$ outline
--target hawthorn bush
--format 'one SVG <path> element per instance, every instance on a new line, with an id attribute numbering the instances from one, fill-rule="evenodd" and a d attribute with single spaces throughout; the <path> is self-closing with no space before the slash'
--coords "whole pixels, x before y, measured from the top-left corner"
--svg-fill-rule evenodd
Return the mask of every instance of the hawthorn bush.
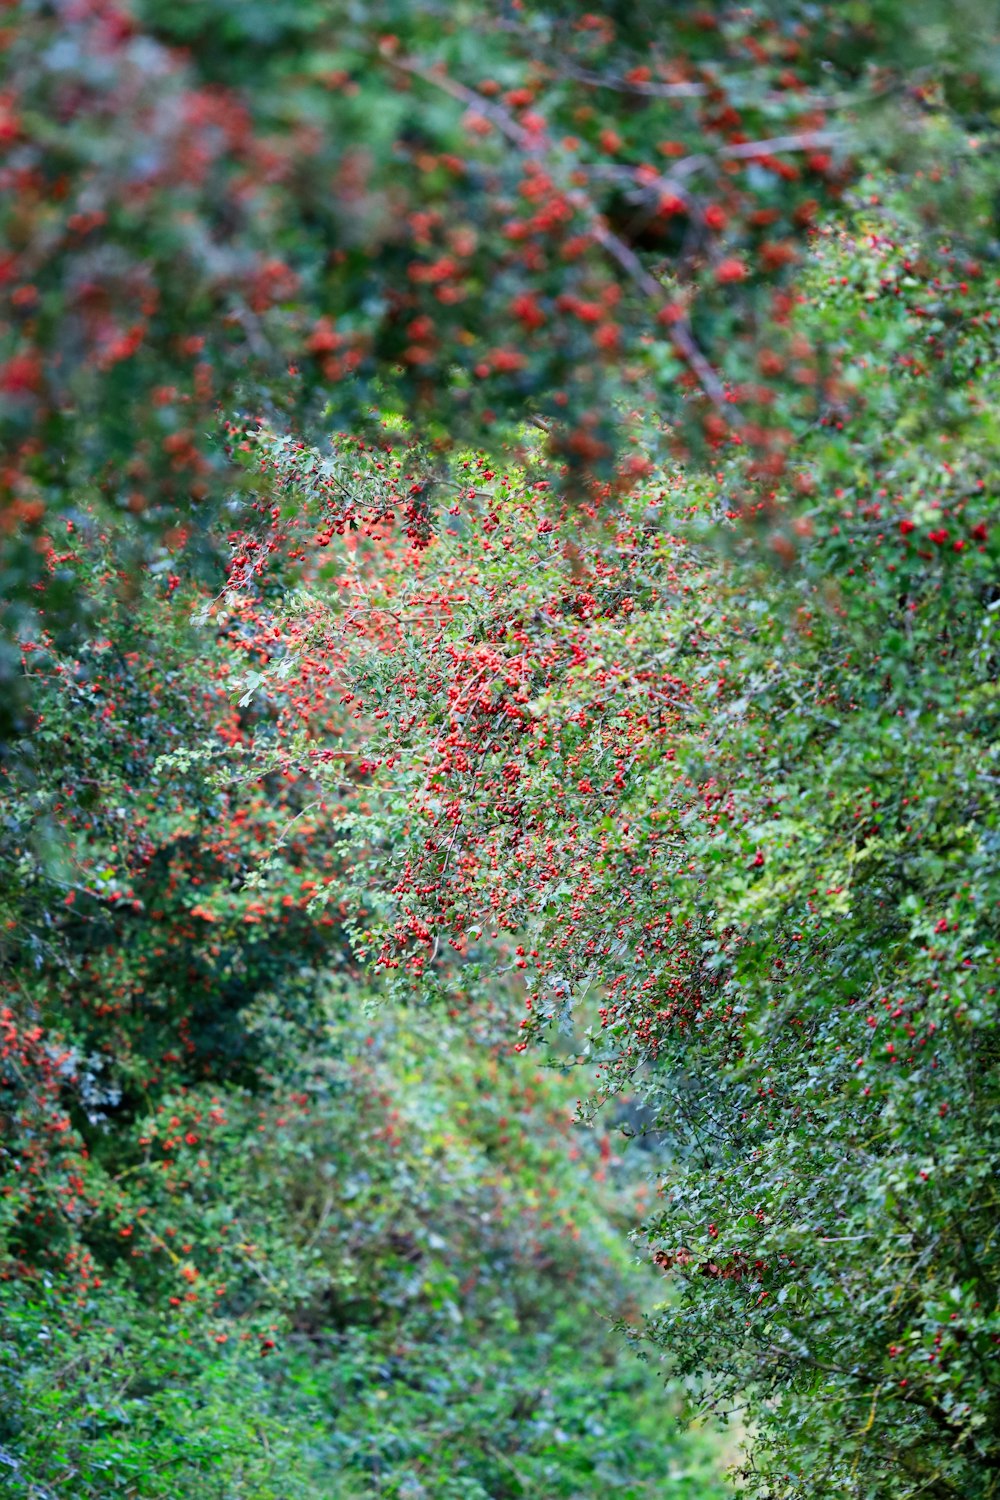
<path id="1" fill-rule="evenodd" d="M 19 0 L 2 29 L 0 310 L 2 817 L 0 821 L 0 1475 L 12 1495 L 441 1495 L 720 1495 L 718 1436 L 682 1427 L 690 1412 L 738 1421 L 738 1483 L 759 1498 L 997 1495 L 997 658 L 996 27 L 975 4 L 577 7 L 568 3 L 229 6 Z"/>
<path id="2" fill-rule="evenodd" d="M 58 553 L 82 590 L 103 591 L 105 633 L 71 656 L 44 637 L 25 648 L 38 716 L 30 757 L 6 772 L 0 1049 L 0 1473 L 10 1496 L 204 1496 L 383 1495 L 463 1497 L 619 1491 L 624 1494 L 723 1495 L 716 1438 L 683 1430 L 678 1390 L 669 1399 L 623 1349 L 610 1326 L 615 1315 L 635 1321 L 651 1302 L 652 1282 L 629 1265 L 622 1234 L 644 1202 L 644 1184 L 573 1118 L 572 1082 L 511 1063 L 512 1000 L 497 989 L 488 1009 L 450 1018 L 377 1009 L 351 955 L 342 912 L 344 797 L 365 795 L 364 780 L 331 793 L 314 779 L 250 765 L 241 745 L 280 747 L 308 706 L 293 675 L 286 707 L 242 691 L 245 676 L 276 644 L 266 600 L 281 601 L 280 564 L 204 622 L 212 601 L 164 568 L 139 595 L 116 569 L 117 543 L 95 524 L 80 523 Z M 304 720 L 329 737 L 342 726 L 335 708 Z M 241 774 L 216 785 L 205 772 L 235 757 Z M 232 578 L 246 579 L 247 537 L 233 551 Z"/>
<path id="3" fill-rule="evenodd" d="M 740 447 L 720 444 L 713 469 L 657 471 L 623 497 L 606 483 L 574 507 L 554 493 L 543 453 L 525 444 L 519 469 L 477 453 L 454 461 L 455 501 L 431 546 L 402 549 L 374 523 L 338 566 L 309 575 L 286 622 L 282 678 L 314 686 L 317 661 L 365 731 L 369 810 L 348 814 L 355 845 L 373 852 L 354 879 L 355 943 L 398 993 L 493 995 L 503 974 L 526 989 L 521 1047 L 555 1024 L 577 1060 L 599 1065 L 591 1111 L 625 1088 L 646 1101 L 637 1119 L 656 1145 L 657 1198 L 636 1239 L 679 1289 L 639 1336 L 666 1353 L 715 1413 L 749 1409 L 753 1435 L 742 1483 L 758 1495 L 993 1494 L 996 1482 L 996 953 L 997 539 L 990 486 L 996 463 L 996 279 L 956 246 L 928 258 L 892 191 L 869 191 L 849 223 L 818 235 L 788 335 L 789 350 L 822 342 L 838 361 L 844 398 L 835 413 L 801 429 L 788 484 L 747 500 Z M 286 765 L 321 779 L 329 744 L 305 729 L 285 742 Z M 282 483 L 314 496 L 322 460 L 277 451 Z M 393 430 L 365 460 L 390 473 L 414 460 Z"/>

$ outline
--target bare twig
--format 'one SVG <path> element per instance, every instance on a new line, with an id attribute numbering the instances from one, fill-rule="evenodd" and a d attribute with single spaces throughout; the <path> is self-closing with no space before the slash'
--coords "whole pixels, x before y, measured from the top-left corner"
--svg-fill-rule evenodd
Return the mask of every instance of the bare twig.
<path id="1" fill-rule="evenodd" d="M 577 67 L 560 60 L 558 67 L 561 75 L 591 86 L 638 96 L 671 99 L 704 97 L 708 91 L 706 84 L 689 81 L 674 83 L 660 83 L 652 81 L 633 81 L 599 74 L 586 69 Z"/>

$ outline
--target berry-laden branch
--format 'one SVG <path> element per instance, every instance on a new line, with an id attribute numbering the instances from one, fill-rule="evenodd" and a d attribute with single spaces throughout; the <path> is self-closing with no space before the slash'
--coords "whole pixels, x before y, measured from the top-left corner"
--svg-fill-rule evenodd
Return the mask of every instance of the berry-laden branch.
<path id="1" fill-rule="evenodd" d="M 545 158 L 550 167 L 559 166 L 551 152 L 547 154 L 545 131 L 526 129 L 505 107 L 453 79 L 439 68 L 429 68 L 416 59 L 388 56 L 389 64 L 404 74 L 419 79 L 463 103 L 496 126 L 499 132 L 529 158 Z M 666 307 L 669 299 L 664 287 L 642 262 L 637 253 L 611 229 L 597 205 L 581 188 L 570 185 L 571 170 L 564 169 L 566 198 L 586 219 L 591 237 L 626 274 L 658 311 Z M 679 312 L 670 322 L 672 343 L 697 380 L 702 391 L 733 428 L 740 428 L 743 419 L 727 396 L 722 381 L 697 344 L 689 323 Z M 729 148 L 729 154 L 747 156 L 768 150 L 808 149 L 830 139 L 825 133 L 782 137 L 741 148 Z M 710 158 L 690 157 L 678 164 L 676 183 L 671 173 L 656 179 L 659 189 L 679 188 L 682 176 L 706 163 Z"/>

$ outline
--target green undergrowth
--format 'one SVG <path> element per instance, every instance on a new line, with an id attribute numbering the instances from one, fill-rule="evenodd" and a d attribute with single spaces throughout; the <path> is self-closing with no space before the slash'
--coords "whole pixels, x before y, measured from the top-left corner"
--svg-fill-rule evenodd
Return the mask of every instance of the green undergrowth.
<path id="1" fill-rule="evenodd" d="M 119 1196 L 79 1224 L 76 1244 L 30 1280 L 0 1281 L 0 1494 L 19 1499 L 292 1500 L 308 1496 L 457 1500 L 618 1495 L 676 1500 L 725 1496 L 719 1435 L 681 1426 L 680 1393 L 664 1389 L 663 1370 L 633 1357 L 611 1319 L 637 1319 L 659 1291 L 659 1276 L 631 1262 L 622 1230 L 635 1211 L 641 1180 L 603 1133 L 573 1122 L 579 1079 L 501 1056 L 484 1027 L 381 1009 L 366 1013 L 349 993 L 332 999 L 323 1052 L 273 1074 L 263 1091 L 187 1088 L 134 1125 L 134 1139 L 95 1135 L 91 1153 Z M 264 1002 L 255 1020 L 270 1043 L 284 1025 Z M 177 1153 L 169 1173 L 158 1167 L 158 1141 L 171 1130 Z"/>

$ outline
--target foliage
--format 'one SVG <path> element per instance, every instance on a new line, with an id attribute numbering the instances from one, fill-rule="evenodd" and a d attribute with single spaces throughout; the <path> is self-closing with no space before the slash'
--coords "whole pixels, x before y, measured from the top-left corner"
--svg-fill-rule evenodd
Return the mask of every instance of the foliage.
<path id="1" fill-rule="evenodd" d="M 684 1432 L 675 1396 L 665 1425 L 661 1386 L 619 1345 L 609 1319 L 637 1316 L 652 1287 L 628 1265 L 620 1234 L 635 1212 L 637 1183 L 574 1119 L 567 1080 L 510 1065 L 502 995 L 482 1017 L 377 1012 L 351 963 L 338 907 L 309 902 L 343 867 L 337 816 L 314 783 L 258 768 L 215 788 L 205 771 L 255 738 L 278 746 L 304 707 L 293 678 L 286 710 L 243 692 L 248 661 L 263 665 L 269 575 L 207 622 L 208 601 L 164 570 L 140 595 L 112 568 L 116 542 L 90 523 L 74 530 L 59 555 L 83 589 L 103 589 L 105 634 L 72 656 L 43 640 L 25 650 L 39 712 L 30 776 L 6 774 L 0 1080 L 0 1460 L 4 1495 L 28 1497 L 353 1495 L 446 1496 L 721 1494 L 713 1439 Z M 246 538 L 234 550 L 233 577 L 246 575 Z M 337 712 L 305 720 L 332 733 Z"/>
<path id="2" fill-rule="evenodd" d="M 720 1495 L 718 1434 L 683 1425 L 690 1412 L 737 1421 L 742 1492 L 761 1500 L 997 1496 L 997 827 L 997 446 L 996 36 L 980 5 L 638 5 L 588 13 L 569 3 L 200 5 L 21 2 L 7 7 L 0 117 L 0 441 L 3 445 L 0 846 L 0 1472 L 12 1495 L 438 1496 Z"/>
<path id="3" fill-rule="evenodd" d="M 952 116 L 990 129 L 995 42 L 974 6 L 922 5 L 917 16 L 891 3 L 698 8 L 685 4 L 591 13 L 570 5 L 497 7 L 468 0 L 446 12 L 424 0 L 181 6 L 138 0 L 130 9 L 102 0 L 19 1 L 6 9 L 2 121 L 4 258 L 0 278 L 0 437 L 5 455 L 3 585 L 9 732 L 28 727 L 13 638 L 32 630 L 43 581 L 49 632 L 80 625 L 80 602 L 60 573 L 40 566 L 38 539 L 86 506 L 132 515 L 172 546 L 204 544 L 234 481 L 217 420 L 239 409 L 316 429 L 321 414 L 357 429 L 375 404 L 402 404 L 439 443 L 502 429 L 529 410 L 548 426 L 553 449 L 582 469 L 608 464 L 618 444 L 615 396 L 660 407 L 690 445 L 737 426 L 767 472 L 782 463 L 789 432 L 769 406 L 781 372 L 757 368 L 761 328 L 787 306 L 789 276 L 823 207 L 839 198 L 859 139 L 921 161 L 929 132 L 938 164 L 953 159 L 942 194 L 967 223 L 990 200 L 958 133 L 945 144 Z M 797 400 L 815 410 L 826 397 L 822 384 L 797 387 Z"/>
<path id="4" fill-rule="evenodd" d="M 354 901 L 368 906 L 356 941 L 403 992 L 473 985 L 490 995 L 505 972 L 527 989 L 523 1041 L 554 1022 L 601 1065 L 603 1095 L 635 1087 L 646 1100 L 644 1124 L 659 1139 L 658 1200 L 639 1237 L 683 1291 L 649 1322 L 645 1336 L 701 1380 L 711 1410 L 751 1405 L 755 1436 L 745 1484 L 758 1495 L 991 1494 L 995 1467 L 997 1045 L 996 1040 L 996 534 L 988 485 L 996 467 L 994 279 L 946 247 L 930 262 L 892 199 L 869 194 L 852 227 L 820 236 L 795 322 L 838 353 L 845 394 L 840 412 L 801 430 L 790 484 L 740 506 L 740 452 L 721 447 L 712 472 L 659 474 L 615 507 L 606 486 L 582 512 L 547 498 L 547 483 L 474 455 L 458 460 L 455 519 L 428 549 L 366 559 L 362 613 L 315 588 L 285 625 L 304 680 L 321 659 L 366 725 L 372 813 L 352 823 L 375 863 L 357 874 Z M 321 741 L 289 742 L 288 763 L 320 775 Z"/>
<path id="5" fill-rule="evenodd" d="M 3 1286 L 5 1425 L 1 1440 L 12 1494 L 271 1496 L 368 1494 L 464 1496 L 583 1495 L 614 1488 L 627 1495 L 721 1495 L 708 1440 L 664 1432 L 663 1392 L 621 1349 L 594 1304 L 613 1310 L 623 1282 L 642 1295 L 642 1282 L 610 1240 L 619 1194 L 596 1184 L 603 1158 L 573 1123 L 564 1085 L 525 1069 L 511 1071 L 453 1026 L 445 1035 L 357 1020 L 355 1003 L 331 1005 L 326 1052 L 299 1087 L 253 1096 L 234 1090 L 170 1095 L 143 1129 L 153 1138 L 175 1120 L 205 1134 L 179 1150 L 182 1184 L 164 1182 L 153 1159 L 116 1174 L 119 1232 L 130 1230 L 127 1257 L 89 1255 L 79 1244 L 101 1244 L 94 1224 L 85 1222 L 64 1269 Z M 104 1150 L 127 1143 L 119 1121 Z"/>

